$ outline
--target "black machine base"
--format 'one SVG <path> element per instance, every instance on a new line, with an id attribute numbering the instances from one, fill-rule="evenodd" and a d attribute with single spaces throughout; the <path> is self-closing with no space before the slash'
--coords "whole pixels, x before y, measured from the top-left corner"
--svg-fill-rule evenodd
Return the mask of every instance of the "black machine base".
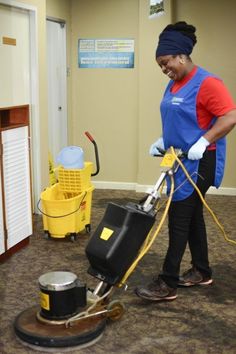
<path id="1" fill-rule="evenodd" d="M 14 329 L 17 336 L 23 344 L 39 350 L 39 347 L 43 347 L 45 351 L 47 347 L 51 351 L 57 349 L 63 351 L 63 348 L 68 348 L 69 346 L 72 350 L 78 347 L 85 347 L 93 344 L 101 338 L 106 325 L 106 319 L 102 316 L 96 316 L 92 318 L 86 318 L 75 323 L 70 327 L 66 328 L 65 324 L 49 324 L 41 323 L 37 318 L 37 314 L 40 310 L 40 307 L 36 305 L 20 313 L 16 318 L 14 324 Z"/>
<path id="2" fill-rule="evenodd" d="M 88 243 L 86 249 L 86 254 L 90 264 L 88 271 L 88 273 L 109 284 L 113 285 L 119 282 L 134 260 L 137 256 L 140 249 L 147 236 L 151 230 L 155 220 L 155 212 L 146 213 L 138 209 L 136 204 L 130 203 L 124 206 L 118 205 L 114 203 L 108 203 L 104 216 Z"/>

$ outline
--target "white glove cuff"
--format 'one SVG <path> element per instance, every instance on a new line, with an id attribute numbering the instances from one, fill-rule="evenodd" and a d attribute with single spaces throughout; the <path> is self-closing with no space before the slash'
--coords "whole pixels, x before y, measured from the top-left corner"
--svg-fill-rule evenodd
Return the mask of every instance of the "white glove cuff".
<path id="1" fill-rule="evenodd" d="M 206 147 L 210 145 L 210 143 L 207 139 L 202 136 L 199 140 L 199 142 L 202 142 Z"/>

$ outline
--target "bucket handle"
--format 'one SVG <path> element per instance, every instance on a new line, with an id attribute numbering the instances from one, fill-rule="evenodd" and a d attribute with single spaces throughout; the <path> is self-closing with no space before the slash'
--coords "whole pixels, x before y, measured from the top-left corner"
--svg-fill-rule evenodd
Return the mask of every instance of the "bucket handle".
<path id="1" fill-rule="evenodd" d="M 93 143 L 94 147 L 95 156 L 96 166 L 96 170 L 95 172 L 91 174 L 91 176 L 95 176 L 99 173 L 100 169 L 100 164 L 99 159 L 98 148 L 96 142 L 92 136 L 87 130 L 85 133 L 85 134 L 89 140 Z"/>
<path id="2" fill-rule="evenodd" d="M 78 212 L 80 208 L 82 204 L 82 203 L 84 200 L 87 193 L 85 190 L 85 193 L 80 203 L 78 208 L 74 211 L 67 214 L 56 216 L 49 215 L 45 213 L 41 210 L 39 206 L 41 201 L 41 197 L 37 203 L 37 208 L 40 212 L 42 214 L 45 216 L 52 218 L 61 218 L 72 215 L 73 214 L 77 212 L 77 210 Z"/>

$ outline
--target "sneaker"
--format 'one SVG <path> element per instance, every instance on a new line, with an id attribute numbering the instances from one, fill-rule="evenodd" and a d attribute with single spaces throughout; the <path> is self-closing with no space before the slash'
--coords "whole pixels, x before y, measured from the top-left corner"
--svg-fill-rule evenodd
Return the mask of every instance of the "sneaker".
<path id="1" fill-rule="evenodd" d="M 153 301 L 169 301 L 173 300 L 177 298 L 177 289 L 170 288 L 159 276 L 158 278 L 153 280 L 153 282 L 149 284 L 145 287 L 141 286 L 135 289 L 135 291 L 136 295 L 143 299 Z"/>
<path id="2" fill-rule="evenodd" d="M 210 285 L 213 283 L 213 279 L 210 277 L 205 276 L 199 271 L 194 267 L 185 272 L 183 274 L 179 279 L 178 287 L 179 286 L 188 287 L 197 285 L 204 286 Z"/>

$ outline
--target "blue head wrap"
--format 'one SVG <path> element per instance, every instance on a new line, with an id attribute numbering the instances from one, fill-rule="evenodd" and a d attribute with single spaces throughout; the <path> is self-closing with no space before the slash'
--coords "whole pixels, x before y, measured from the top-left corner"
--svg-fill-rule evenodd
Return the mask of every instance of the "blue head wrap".
<path id="1" fill-rule="evenodd" d="M 182 33 L 178 31 L 172 30 L 165 30 L 160 34 L 159 38 L 159 42 L 156 51 L 156 58 L 160 56 L 168 55 L 172 55 L 183 54 L 190 55 L 193 49 L 194 44 L 191 38 L 190 38 L 186 36 Z"/>

